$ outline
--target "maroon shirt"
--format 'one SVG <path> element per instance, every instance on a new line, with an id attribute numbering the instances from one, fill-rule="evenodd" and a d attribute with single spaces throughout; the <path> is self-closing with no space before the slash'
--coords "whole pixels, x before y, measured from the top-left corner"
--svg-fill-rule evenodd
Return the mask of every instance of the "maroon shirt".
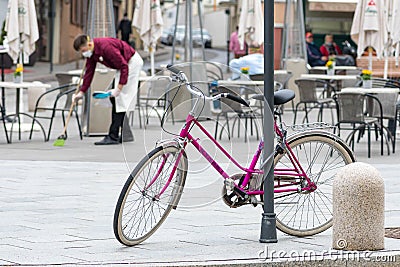
<path id="1" fill-rule="evenodd" d="M 120 77 L 119 84 L 125 85 L 127 82 L 129 72 L 128 63 L 131 58 L 135 53 L 135 50 L 125 42 L 115 38 L 93 38 L 94 46 L 93 55 L 89 58 L 87 58 L 86 69 L 83 79 L 83 83 L 81 89 L 82 92 L 86 92 L 90 86 L 95 72 L 97 61 L 108 67 L 112 69 L 120 70 Z"/>

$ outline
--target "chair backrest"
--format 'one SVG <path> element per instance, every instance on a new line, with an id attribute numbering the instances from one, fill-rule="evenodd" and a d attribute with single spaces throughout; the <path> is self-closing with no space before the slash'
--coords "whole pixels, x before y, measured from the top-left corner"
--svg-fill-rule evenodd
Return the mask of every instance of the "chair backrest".
<path id="1" fill-rule="evenodd" d="M 357 86 L 360 82 L 361 77 L 360 79 L 352 80 L 342 80 L 341 82 L 341 86 L 342 88 L 351 87 L 359 87 Z M 361 71 L 361 69 L 357 69 L 353 70 L 345 70 L 343 71 L 343 75 L 354 75 L 360 77 Z M 340 74 L 339 72 L 338 74 Z"/>
<path id="2" fill-rule="evenodd" d="M 377 78 L 373 78 L 372 81 L 372 87 L 375 88 L 399 88 L 400 90 L 400 82 L 399 82 L 395 80 L 389 79 Z"/>
<path id="3" fill-rule="evenodd" d="M 334 95 L 333 97 L 336 103 L 337 113 L 339 123 L 357 123 L 364 122 L 365 118 L 364 111 L 365 95 L 360 93 L 347 93 L 341 92 Z"/>
<path id="4" fill-rule="evenodd" d="M 154 76 L 152 79 L 147 82 L 149 87 L 148 87 L 146 99 L 149 100 L 165 99 L 167 92 L 168 87 L 170 83 L 169 77 L 167 76 Z"/>
<path id="5" fill-rule="evenodd" d="M 55 75 L 58 82 L 59 86 L 62 86 L 70 84 L 72 85 L 73 81 L 72 80 L 74 76 L 70 74 L 66 73 L 56 73 Z M 68 94 L 66 100 L 65 105 L 64 103 L 64 108 L 67 108 L 71 106 L 72 102 L 72 94 Z M 62 89 L 61 92 L 66 92 L 66 91 L 71 89 L 71 87 L 65 87 L 65 89 Z"/>
<path id="6" fill-rule="evenodd" d="M 316 102 L 318 101 L 317 92 L 317 86 L 321 84 L 321 83 L 316 80 L 310 79 L 304 79 L 300 78 L 295 80 L 295 84 L 297 85 L 299 92 L 299 96 L 300 102 Z"/>
<path id="7" fill-rule="evenodd" d="M 286 85 L 289 80 L 293 75 L 294 74 L 290 71 L 285 72 L 287 73 L 274 73 L 274 80 L 282 84 L 282 86 L 286 88 Z"/>
<path id="8" fill-rule="evenodd" d="M 223 72 L 219 64 L 218 63 L 210 62 L 205 62 L 206 71 L 208 80 L 210 81 L 219 80 L 223 80 L 224 78 Z"/>
<path id="9" fill-rule="evenodd" d="M 221 105 L 221 111 L 224 112 L 232 112 L 241 113 L 243 112 L 241 104 L 235 101 L 226 98 L 222 98 L 220 99 Z M 229 93 L 233 95 L 240 96 L 240 88 L 235 87 L 227 88 L 229 87 L 219 86 L 215 89 L 217 93 Z"/>
<path id="10" fill-rule="evenodd" d="M 323 69 L 316 69 L 312 68 L 310 69 L 309 70 L 309 74 L 326 74 L 326 71 Z"/>
<path id="11" fill-rule="evenodd" d="M 393 92 L 395 93 L 381 93 L 373 94 L 373 96 L 377 98 L 381 104 L 382 108 L 382 114 L 383 118 L 388 119 L 396 119 L 396 105 L 398 97 L 398 92 Z M 381 115 L 381 110 L 378 101 L 375 99 L 368 98 L 367 105 L 367 110 L 369 115 L 373 117 L 380 117 Z"/>

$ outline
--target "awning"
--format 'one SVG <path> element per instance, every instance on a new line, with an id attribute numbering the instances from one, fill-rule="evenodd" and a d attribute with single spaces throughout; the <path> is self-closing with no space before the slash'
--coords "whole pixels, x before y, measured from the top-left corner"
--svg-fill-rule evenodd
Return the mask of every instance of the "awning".
<path id="1" fill-rule="evenodd" d="M 312 11 L 316 11 L 335 12 L 354 12 L 358 1 L 356 0 L 308 0 L 309 4 L 309 10 Z"/>

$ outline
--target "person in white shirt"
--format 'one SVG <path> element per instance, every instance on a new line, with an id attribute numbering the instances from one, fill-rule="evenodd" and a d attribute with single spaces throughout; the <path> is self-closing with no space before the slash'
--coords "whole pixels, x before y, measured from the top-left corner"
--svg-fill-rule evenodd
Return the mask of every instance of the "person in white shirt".
<path id="1" fill-rule="evenodd" d="M 231 78 L 232 80 L 239 79 L 241 74 L 241 70 L 244 66 L 248 68 L 248 73 L 249 75 L 258 74 L 263 74 L 264 72 L 264 55 L 263 46 L 262 46 L 251 44 L 249 47 L 249 54 L 240 58 L 236 59 L 232 59 L 229 64 L 229 66 L 232 70 L 232 74 Z"/>

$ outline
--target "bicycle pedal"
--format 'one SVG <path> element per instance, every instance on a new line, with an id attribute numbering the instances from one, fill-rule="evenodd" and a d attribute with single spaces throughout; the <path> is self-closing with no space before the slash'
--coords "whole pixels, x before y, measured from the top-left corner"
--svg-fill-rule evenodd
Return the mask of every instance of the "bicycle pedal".
<path id="1" fill-rule="evenodd" d="M 237 187 L 234 187 L 233 190 L 235 193 L 237 195 L 244 200 L 247 199 L 248 195 L 247 196 L 246 192 L 243 191 Z"/>

